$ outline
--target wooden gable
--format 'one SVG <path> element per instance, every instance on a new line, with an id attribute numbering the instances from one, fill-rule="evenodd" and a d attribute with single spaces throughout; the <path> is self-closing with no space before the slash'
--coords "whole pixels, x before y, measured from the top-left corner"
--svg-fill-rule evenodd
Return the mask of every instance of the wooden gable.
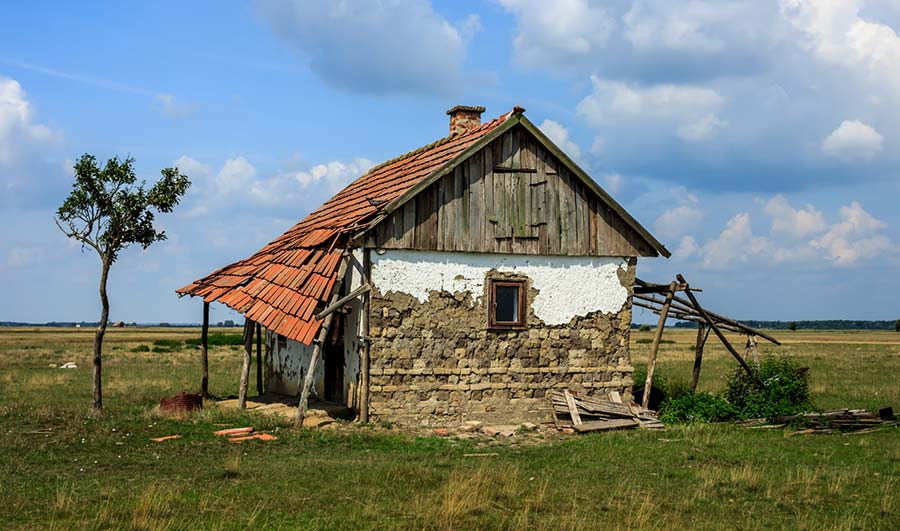
<path id="1" fill-rule="evenodd" d="M 635 229 L 636 221 L 628 220 L 603 198 L 565 163 L 524 124 L 516 124 L 473 153 L 397 207 L 365 234 L 364 246 L 373 248 L 471 252 L 584 256 L 658 256 L 658 242 L 651 242 Z"/>

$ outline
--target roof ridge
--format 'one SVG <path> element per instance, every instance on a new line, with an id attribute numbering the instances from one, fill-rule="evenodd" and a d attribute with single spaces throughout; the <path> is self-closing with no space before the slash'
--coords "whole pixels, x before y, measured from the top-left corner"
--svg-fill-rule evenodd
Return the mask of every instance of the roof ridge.
<path id="1" fill-rule="evenodd" d="M 369 175 L 378 170 L 392 164 L 442 145 L 454 139 L 476 133 L 495 122 L 507 119 L 514 111 L 498 116 L 462 134 L 452 133 L 449 135 L 385 161 L 374 166 L 361 176 Z"/>

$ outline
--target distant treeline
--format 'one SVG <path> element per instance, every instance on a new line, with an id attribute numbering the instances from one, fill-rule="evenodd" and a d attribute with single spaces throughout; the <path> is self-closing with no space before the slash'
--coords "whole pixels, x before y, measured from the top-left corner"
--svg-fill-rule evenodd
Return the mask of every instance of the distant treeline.
<path id="1" fill-rule="evenodd" d="M 89 328 L 98 326 L 98 322 L 57 322 L 53 321 L 44 323 L 35 323 L 0 321 L 0 327 L 78 327 Z M 128 327 L 170 327 L 174 328 L 199 327 L 200 323 L 138 323 L 133 322 L 124 324 Z M 210 323 L 210 327 L 230 327 L 241 326 L 236 324 L 231 320 L 227 320 L 223 322 Z M 112 328 L 116 326 L 116 321 L 110 320 L 108 327 Z"/>
<path id="2" fill-rule="evenodd" d="M 750 320 L 741 320 L 740 322 L 750 327 L 760 329 L 785 330 L 795 329 L 802 330 L 895 330 L 896 320 L 823 320 L 801 321 L 772 321 Z M 679 328 L 697 328 L 697 323 L 680 321 L 672 326 Z"/>

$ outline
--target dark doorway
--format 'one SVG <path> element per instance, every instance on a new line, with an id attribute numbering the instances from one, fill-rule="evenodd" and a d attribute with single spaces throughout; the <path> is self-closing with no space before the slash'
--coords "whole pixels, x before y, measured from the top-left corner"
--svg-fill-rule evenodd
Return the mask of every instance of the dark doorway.
<path id="1" fill-rule="evenodd" d="M 341 404 L 345 403 L 344 390 L 344 315 L 339 312 L 335 314 L 330 332 L 324 346 L 324 368 L 325 372 L 324 379 L 324 400 Z"/>

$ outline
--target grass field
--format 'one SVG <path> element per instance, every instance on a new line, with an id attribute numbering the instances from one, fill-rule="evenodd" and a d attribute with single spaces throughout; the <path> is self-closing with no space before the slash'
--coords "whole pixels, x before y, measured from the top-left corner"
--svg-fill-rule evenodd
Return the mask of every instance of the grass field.
<path id="1" fill-rule="evenodd" d="M 662 432 L 624 432 L 549 438 L 543 444 L 521 444 L 516 437 L 486 450 L 478 442 L 411 436 L 376 427 L 344 427 L 335 431 L 294 430 L 271 419 L 209 410 L 183 421 L 161 417 L 151 410 L 160 397 L 197 388 L 199 373 L 198 351 L 178 344 L 199 334 L 190 329 L 116 329 L 108 333 L 104 359 L 104 417 L 89 420 L 91 330 L 0 329 L 0 520 L 7 529 L 307 529 L 402 528 L 427 529 L 900 529 L 900 429 L 891 426 L 872 433 L 793 436 L 788 431 L 740 429 L 729 425 L 673 426 Z M 785 346 L 774 348 L 762 343 L 762 355 L 787 356 L 809 367 L 815 404 L 822 408 L 900 406 L 900 333 L 779 332 Z M 657 372 L 670 380 L 687 381 L 693 360 L 694 331 L 667 331 Z M 236 393 L 240 358 L 238 347 L 218 346 L 210 354 L 211 392 L 222 396 Z M 715 392 L 735 364 L 711 337 L 700 387 Z M 235 445 L 214 437 L 212 430 L 249 424 L 275 432 L 279 440 Z M 635 365 L 646 361 L 649 333 L 633 333 Z M 178 433 L 183 438 L 155 444 L 149 438 Z M 73 371 L 49 367 L 69 361 L 79 364 Z M 470 452 L 497 453 L 496 457 L 464 457 Z"/>

